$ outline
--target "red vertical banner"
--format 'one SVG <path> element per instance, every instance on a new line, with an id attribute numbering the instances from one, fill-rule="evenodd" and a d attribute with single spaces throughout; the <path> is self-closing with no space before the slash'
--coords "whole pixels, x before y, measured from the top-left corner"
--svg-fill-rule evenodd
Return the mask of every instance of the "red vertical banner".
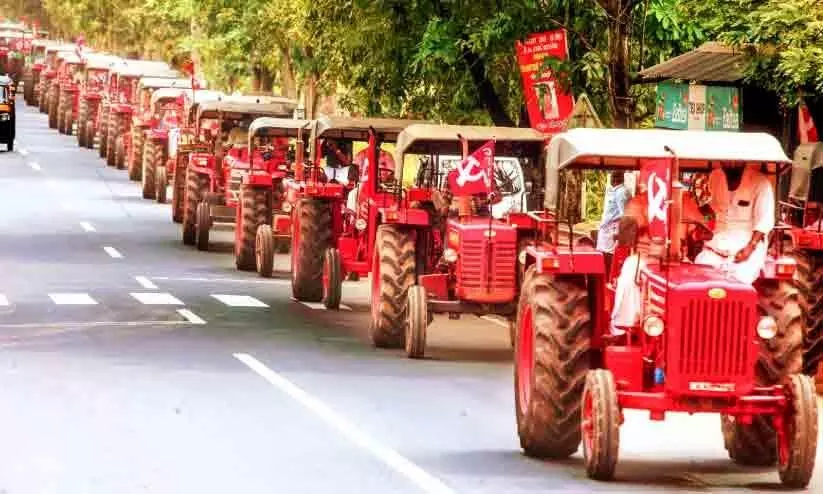
<path id="1" fill-rule="evenodd" d="M 668 211 L 669 191 L 671 187 L 671 159 L 647 159 L 641 161 L 641 168 L 640 179 L 646 190 L 647 200 L 648 232 L 651 241 L 668 239 Z"/>
<path id="2" fill-rule="evenodd" d="M 542 68 L 545 57 L 565 60 L 568 56 L 568 48 L 566 30 L 560 29 L 531 35 L 525 41 L 517 41 L 516 49 L 521 75 L 525 100 L 531 126 L 541 132 L 552 133 L 564 130 L 574 105 L 573 96 L 563 91 L 558 80 L 551 71 Z"/>

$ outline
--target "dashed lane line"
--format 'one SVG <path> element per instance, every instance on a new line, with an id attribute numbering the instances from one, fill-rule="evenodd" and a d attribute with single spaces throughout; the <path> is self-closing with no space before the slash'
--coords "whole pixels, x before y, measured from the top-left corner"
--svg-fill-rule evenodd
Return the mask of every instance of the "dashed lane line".
<path id="1" fill-rule="evenodd" d="M 142 292 L 133 292 L 129 294 L 144 305 L 186 305 L 181 301 L 169 293 L 164 293 L 154 292 L 150 293 Z"/>
<path id="2" fill-rule="evenodd" d="M 314 310 L 327 310 L 323 303 L 310 302 L 300 301 L 301 304 Z M 340 310 L 351 311 L 351 307 L 343 304 L 339 305 Z"/>
<path id="3" fill-rule="evenodd" d="M 135 276 L 135 280 L 145 289 L 151 290 L 155 290 L 158 288 L 152 281 L 147 278 L 143 276 Z"/>
<path id="4" fill-rule="evenodd" d="M 216 278 L 194 277 L 179 277 L 157 276 L 151 276 L 152 280 L 169 281 L 204 282 L 209 283 L 231 283 L 254 284 L 265 284 L 290 285 L 291 281 L 287 279 L 273 279 L 259 280 L 236 278 Z"/>
<path id="5" fill-rule="evenodd" d="M 201 318 L 195 314 L 191 310 L 185 309 L 178 309 L 177 312 L 187 320 L 193 324 L 202 325 L 206 324 L 206 321 Z"/>
<path id="6" fill-rule="evenodd" d="M 38 171 L 42 171 L 42 169 L 38 162 L 29 162 L 29 165 L 33 170 Z"/>
<path id="7" fill-rule="evenodd" d="M 88 293 L 49 293 L 48 295 L 56 305 L 97 305 L 97 303 Z"/>
<path id="8" fill-rule="evenodd" d="M 24 157 L 28 156 L 29 154 L 29 152 L 25 149 L 21 149 L 23 148 L 19 149 L 19 154 Z"/>
<path id="9" fill-rule="evenodd" d="M 109 246 L 106 246 L 102 249 L 111 257 L 117 259 L 123 258 L 123 255 L 113 247 Z"/>
<path id="10" fill-rule="evenodd" d="M 211 296 L 226 305 L 232 307 L 269 307 L 267 304 L 253 297 L 244 295 L 234 295 L 212 294 Z"/>
<path id="11" fill-rule="evenodd" d="M 9 306 L 10 304 L 8 299 L 6 295 L 2 294 L 0 294 L 0 306 Z"/>
<path id="12" fill-rule="evenodd" d="M 330 407 L 271 369 L 251 355 L 244 353 L 235 353 L 233 356 L 278 389 L 296 401 L 316 415 L 328 425 L 372 456 L 409 480 L 424 492 L 431 494 L 452 494 L 455 492 L 440 480 L 397 452 L 374 439 L 337 413 Z"/>
<path id="13" fill-rule="evenodd" d="M 96 232 L 96 230 L 94 226 L 90 223 L 86 221 L 82 221 L 81 220 L 80 225 L 86 233 L 87 232 Z"/>

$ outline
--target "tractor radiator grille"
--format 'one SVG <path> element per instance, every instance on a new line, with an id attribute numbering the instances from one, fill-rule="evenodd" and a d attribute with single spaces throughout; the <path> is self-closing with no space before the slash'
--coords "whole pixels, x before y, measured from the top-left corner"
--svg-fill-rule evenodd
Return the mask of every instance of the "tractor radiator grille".
<path id="1" fill-rule="evenodd" d="M 460 257 L 460 283 L 463 288 L 474 290 L 481 290 L 491 292 L 498 290 L 509 290 L 516 284 L 516 266 L 517 252 L 515 242 L 490 242 L 486 240 L 475 240 L 462 242 Z"/>
<path id="2" fill-rule="evenodd" d="M 753 337 L 754 315 L 751 308 L 742 301 L 693 300 L 680 309 L 681 331 L 669 344 L 671 350 L 678 349 L 674 352 L 670 352 L 669 365 L 675 364 L 684 379 L 694 378 L 731 379 L 748 375 L 755 364 L 748 361 L 750 355 L 749 346 Z"/>

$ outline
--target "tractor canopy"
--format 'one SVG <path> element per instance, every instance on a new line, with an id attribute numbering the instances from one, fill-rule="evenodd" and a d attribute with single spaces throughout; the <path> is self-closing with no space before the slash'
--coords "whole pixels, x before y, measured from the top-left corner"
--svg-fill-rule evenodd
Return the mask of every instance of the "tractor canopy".
<path id="1" fill-rule="evenodd" d="M 641 169 L 641 160 L 677 158 L 679 169 L 685 172 L 709 171 L 716 165 L 732 162 L 764 165 L 770 173 L 781 174 L 792 164 L 777 139 L 766 133 L 728 132 L 719 131 L 707 132 L 690 132 L 650 129 L 602 129 L 578 128 L 554 135 L 551 139 L 547 153 L 545 203 L 547 209 L 554 209 L 557 203 L 559 172 L 564 169 L 579 168 L 592 168 L 630 171 Z"/>
<path id="2" fill-rule="evenodd" d="M 319 138 L 343 139 L 357 141 L 367 141 L 369 136 L 369 130 L 373 128 L 380 135 L 382 140 L 388 142 L 396 142 L 398 136 L 403 130 L 412 125 L 427 123 L 419 120 L 415 120 L 380 118 L 361 118 L 321 116 L 316 122 L 312 135 L 312 141 Z"/>
<path id="3" fill-rule="evenodd" d="M 187 90 L 185 88 L 165 87 L 160 87 L 151 94 L 150 104 L 153 109 L 156 104 L 166 101 L 173 100 L 182 97 Z"/>
<path id="4" fill-rule="evenodd" d="M 527 156 L 538 157 L 541 153 L 547 137 L 533 129 L 523 128 L 420 124 L 407 127 L 400 135 L 397 140 L 396 153 L 396 162 L 402 163 L 405 155 L 410 154 L 462 155 L 462 144 L 461 137 L 467 140 L 470 147 L 481 145 L 491 140 L 495 140 L 495 154 L 509 156 Z"/>
<path id="5" fill-rule="evenodd" d="M 185 101 L 185 107 L 188 113 L 187 118 L 188 123 L 195 122 L 199 110 L 199 106 L 204 102 L 217 101 L 227 96 L 220 91 L 210 90 L 197 90 L 195 91 L 187 91 L 184 93 Z"/>
<path id="6" fill-rule="evenodd" d="M 120 58 L 113 55 L 95 53 L 83 55 L 86 61 L 85 70 L 107 70 L 115 64 Z"/>
<path id="7" fill-rule="evenodd" d="M 823 142 L 814 142 L 799 145 L 795 151 L 790 186 L 789 197 L 796 200 L 803 201 L 808 201 L 823 202 L 823 190 L 819 190 L 823 187 Z M 813 183 L 817 187 L 809 187 Z"/>
<path id="8" fill-rule="evenodd" d="M 191 79 L 160 77 L 148 76 L 146 77 L 142 77 L 139 82 L 139 89 L 157 89 L 164 88 L 187 89 L 191 89 Z"/>
<path id="9" fill-rule="evenodd" d="M 262 117 L 254 120 L 249 127 L 249 146 L 251 149 L 254 137 L 297 137 L 300 132 L 308 130 L 314 122 L 309 120 L 266 117 Z"/>
<path id="10" fill-rule="evenodd" d="M 252 96 L 226 96 L 214 101 L 204 101 L 199 104 L 197 111 L 197 120 L 210 119 L 215 119 L 221 116 L 225 119 L 238 120 L 249 118 L 253 119 L 264 116 L 279 117 L 290 117 L 297 106 L 297 102 L 288 98 L 280 97 Z"/>

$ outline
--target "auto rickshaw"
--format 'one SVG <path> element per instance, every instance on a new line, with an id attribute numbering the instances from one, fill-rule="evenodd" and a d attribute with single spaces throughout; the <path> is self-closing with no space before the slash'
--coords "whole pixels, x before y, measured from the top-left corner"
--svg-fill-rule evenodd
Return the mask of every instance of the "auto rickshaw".
<path id="1" fill-rule="evenodd" d="M 15 93 L 15 84 L 12 78 L 4 75 L 0 77 L 0 141 L 6 145 L 8 152 L 12 152 L 14 144 L 16 124 L 14 95 Z"/>

